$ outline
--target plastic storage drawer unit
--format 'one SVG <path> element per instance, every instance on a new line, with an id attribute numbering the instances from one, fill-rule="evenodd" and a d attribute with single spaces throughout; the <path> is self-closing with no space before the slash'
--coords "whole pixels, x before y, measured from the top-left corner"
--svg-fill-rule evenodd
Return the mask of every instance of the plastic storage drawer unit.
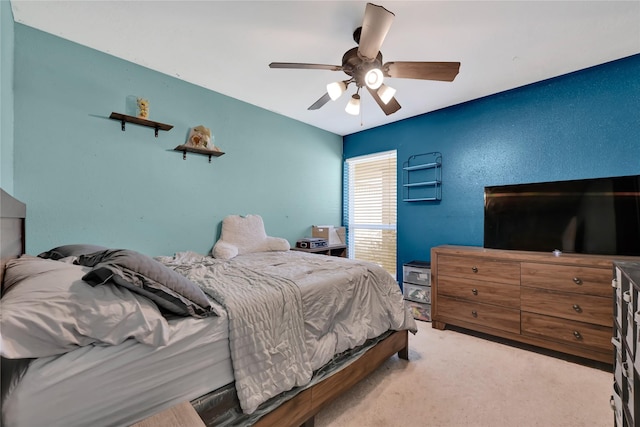
<path id="1" fill-rule="evenodd" d="M 415 284 L 405 282 L 403 285 L 404 297 L 407 300 L 423 303 L 430 304 L 431 302 L 431 286 L 413 285 Z"/>
<path id="2" fill-rule="evenodd" d="M 430 262 L 420 261 L 413 261 L 403 265 L 403 292 L 406 303 L 415 319 L 426 321 L 431 321 L 431 269 Z"/>
<path id="3" fill-rule="evenodd" d="M 429 286 L 431 285 L 431 267 L 430 262 L 418 261 L 413 261 L 403 265 L 403 282 L 406 282 L 418 285 Z"/>
<path id="4" fill-rule="evenodd" d="M 410 301 L 406 301 L 406 304 L 409 308 L 412 315 L 415 319 L 424 321 L 431 322 L 432 318 L 431 317 L 431 304 L 423 304 Z"/>

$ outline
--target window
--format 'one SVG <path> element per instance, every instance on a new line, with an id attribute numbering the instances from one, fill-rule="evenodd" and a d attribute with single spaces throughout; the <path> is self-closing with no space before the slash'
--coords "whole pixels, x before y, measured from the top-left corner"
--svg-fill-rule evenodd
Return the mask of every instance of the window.
<path id="1" fill-rule="evenodd" d="M 397 169 L 396 150 L 348 159 L 345 163 L 345 196 L 344 223 L 348 225 L 348 249 L 350 258 L 374 262 L 381 266 L 395 278 L 397 265 L 396 260 L 396 229 Z"/>

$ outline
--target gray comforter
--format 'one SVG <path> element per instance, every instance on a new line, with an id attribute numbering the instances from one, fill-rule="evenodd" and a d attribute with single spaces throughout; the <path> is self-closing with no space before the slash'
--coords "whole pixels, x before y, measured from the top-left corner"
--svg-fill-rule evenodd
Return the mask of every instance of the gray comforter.
<path id="1" fill-rule="evenodd" d="M 229 316 L 230 348 L 239 400 L 244 413 L 252 413 L 260 404 L 282 392 L 308 383 L 314 370 L 329 362 L 334 355 L 358 346 L 388 330 L 416 330 L 416 324 L 405 307 L 400 289 L 394 279 L 381 268 L 374 264 L 346 259 L 289 251 L 246 254 L 230 260 L 219 260 L 189 252 L 179 253 L 172 257 L 159 257 L 158 260 L 186 276 L 226 308 Z"/>

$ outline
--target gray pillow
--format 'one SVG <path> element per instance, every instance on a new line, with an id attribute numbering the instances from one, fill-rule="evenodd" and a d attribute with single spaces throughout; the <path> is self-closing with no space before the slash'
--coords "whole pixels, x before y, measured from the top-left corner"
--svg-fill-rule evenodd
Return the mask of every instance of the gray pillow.
<path id="1" fill-rule="evenodd" d="M 103 246 L 87 244 L 71 244 L 57 247 L 41 253 L 37 257 L 47 259 L 57 260 L 71 256 L 79 256 L 109 249 Z"/>
<path id="2" fill-rule="evenodd" d="M 150 257 L 131 250 L 119 249 L 112 249 L 78 257 L 75 263 L 94 268 L 82 278 L 94 287 L 105 283 L 112 283 L 144 296 L 152 300 L 160 307 L 174 314 L 183 316 L 204 317 L 216 314 L 204 292 L 195 284 L 183 276 Z"/>

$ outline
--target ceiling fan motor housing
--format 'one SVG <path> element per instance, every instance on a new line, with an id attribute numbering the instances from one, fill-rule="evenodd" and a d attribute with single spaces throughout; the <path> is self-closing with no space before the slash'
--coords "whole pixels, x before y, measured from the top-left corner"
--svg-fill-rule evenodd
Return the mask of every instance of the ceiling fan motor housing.
<path id="1" fill-rule="evenodd" d="M 358 87 L 362 87 L 366 85 L 365 80 L 365 76 L 368 71 L 375 68 L 382 70 L 382 53 L 378 52 L 377 58 L 373 61 L 366 61 L 358 55 L 358 46 L 349 50 L 343 55 L 342 62 L 342 66 L 343 70 L 347 75 L 351 76 Z"/>

